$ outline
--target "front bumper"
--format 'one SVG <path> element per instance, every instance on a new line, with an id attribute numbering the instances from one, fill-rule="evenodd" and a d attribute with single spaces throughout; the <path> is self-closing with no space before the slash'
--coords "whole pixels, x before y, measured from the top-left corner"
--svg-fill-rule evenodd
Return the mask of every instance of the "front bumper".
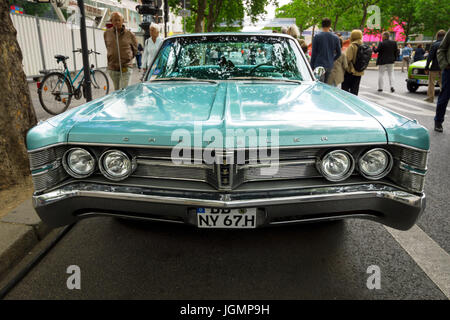
<path id="1" fill-rule="evenodd" d="M 145 220 L 159 220 L 196 225 L 196 208 L 202 207 L 213 208 L 258 208 L 257 227 L 282 224 L 349 218 L 360 218 L 369 219 L 397 229 L 406 230 L 413 226 L 425 208 L 425 195 L 409 193 L 388 185 L 372 183 L 364 183 L 342 186 L 330 186 L 288 190 L 281 190 L 223 193 L 225 192 L 203 192 L 124 186 L 115 186 L 96 183 L 79 182 L 67 185 L 50 192 L 33 196 L 34 207 L 43 221 L 50 226 L 55 227 L 72 223 L 83 218 L 95 216 L 112 216 Z"/>

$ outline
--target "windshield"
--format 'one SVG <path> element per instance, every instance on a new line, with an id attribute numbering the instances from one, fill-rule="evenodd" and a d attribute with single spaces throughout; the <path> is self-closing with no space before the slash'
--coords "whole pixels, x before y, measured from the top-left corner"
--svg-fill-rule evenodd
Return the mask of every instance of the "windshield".
<path id="1" fill-rule="evenodd" d="M 194 36 L 169 39 L 164 42 L 145 80 L 166 80 L 172 78 L 220 80 L 243 79 L 269 79 L 292 80 L 312 80 L 304 60 L 293 39 L 276 36 L 239 36 L 224 35 L 220 36 Z"/>

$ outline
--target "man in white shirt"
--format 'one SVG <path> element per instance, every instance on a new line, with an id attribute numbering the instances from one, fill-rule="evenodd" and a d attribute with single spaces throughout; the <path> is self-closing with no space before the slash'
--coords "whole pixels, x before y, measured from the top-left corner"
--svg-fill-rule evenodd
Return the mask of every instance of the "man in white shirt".
<path id="1" fill-rule="evenodd" d="M 149 28 L 150 30 L 150 36 L 145 42 L 145 46 L 143 55 L 142 60 L 144 72 L 150 67 L 157 52 L 158 52 L 159 48 L 162 43 L 162 39 L 159 36 L 159 26 L 152 22 Z"/>

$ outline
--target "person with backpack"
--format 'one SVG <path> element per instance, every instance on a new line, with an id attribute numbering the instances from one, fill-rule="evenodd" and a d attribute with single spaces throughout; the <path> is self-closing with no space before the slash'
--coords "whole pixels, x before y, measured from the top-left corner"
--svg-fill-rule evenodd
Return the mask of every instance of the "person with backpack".
<path id="1" fill-rule="evenodd" d="M 387 71 L 389 80 L 390 88 L 391 92 L 395 92 L 394 85 L 394 62 L 398 59 L 399 52 L 396 41 L 388 39 L 390 35 L 388 31 L 383 32 L 382 36 L 383 42 L 379 43 L 378 47 L 373 49 L 374 53 L 378 53 L 378 57 L 376 63 L 379 67 L 378 82 L 378 92 L 383 92 L 383 80 L 385 72 Z"/>
<path id="2" fill-rule="evenodd" d="M 344 76 L 344 80 L 341 86 L 341 89 L 349 92 L 355 95 L 358 95 L 361 78 L 371 59 L 372 51 L 370 47 L 362 42 L 363 35 L 361 30 L 356 29 L 351 32 L 350 38 L 351 44 L 347 49 L 345 54 L 347 61 L 348 66 Z"/>

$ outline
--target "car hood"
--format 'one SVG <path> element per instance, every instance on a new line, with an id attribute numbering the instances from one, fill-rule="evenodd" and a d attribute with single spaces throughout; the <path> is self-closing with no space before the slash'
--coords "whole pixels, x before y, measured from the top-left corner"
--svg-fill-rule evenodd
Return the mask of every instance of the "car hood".
<path id="1" fill-rule="evenodd" d="M 77 121 L 69 131 L 68 142 L 92 142 L 110 144 L 151 144 L 169 146 L 177 145 L 181 136 L 184 141 L 190 140 L 190 145 L 204 147 L 220 136 L 225 144 L 225 137 L 247 135 L 268 136 L 267 140 L 278 139 L 280 145 L 303 145 L 386 142 L 386 132 L 377 119 L 336 93 L 331 87 L 313 82 L 301 84 L 284 82 L 229 81 L 220 83 L 190 82 L 145 83 L 130 87 L 114 97 L 103 100 L 95 111 Z M 264 141 L 251 142 L 247 146 L 264 143 Z"/>

